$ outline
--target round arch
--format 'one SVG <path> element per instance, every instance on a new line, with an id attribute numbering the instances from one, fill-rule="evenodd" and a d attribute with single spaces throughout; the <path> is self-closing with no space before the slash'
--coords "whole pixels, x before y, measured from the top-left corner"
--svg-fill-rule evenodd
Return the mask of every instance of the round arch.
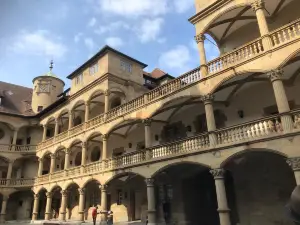
<path id="1" fill-rule="evenodd" d="M 48 125 L 50 122 L 55 121 L 56 118 L 53 116 L 51 116 L 51 117 L 47 119 L 46 125 Z"/>
<path id="2" fill-rule="evenodd" d="M 86 137 L 85 138 L 82 142 L 86 142 L 93 138 L 98 136 L 102 136 L 103 134 L 101 132 L 97 131 L 94 131 L 92 132 Z"/>
<path id="3" fill-rule="evenodd" d="M 85 101 L 83 99 L 79 99 L 81 100 L 78 100 L 72 105 L 71 110 L 72 111 L 76 108 L 80 106 L 85 104 Z"/>
<path id="4" fill-rule="evenodd" d="M 82 143 L 84 141 L 82 140 L 81 139 L 77 137 L 78 138 L 76 138 L 70 142 L 70 144 L 66 147 L 69 149 L 75 145 L 79 143 Z"/>
<path id="5" fill-rule="evenodd" d="M 47 192 L 53 192 L 55 189 L 59 189 L 63 190 L 61 186 L 59 184 L 55 184 L 49 187 L 49 191 Z"/>
<path id="6" fill-rule="evenodd" d="M 80 188 L 85 188 L 89 183 L 94 182 L 100 184 L 98 185 L 102 185 L 100 181 L 101 180 L 99 180 L 96 178 L 90 177 L 90 178 L 86 180 L 86 181 L 81 184 L 83 185 L 80 185 Z"/>
<path id="7" fill-rule="evenodd" d="M 100 89 L 97 89 L 93 91 L 89 96 L 87 100 L 88 102 L 92 100 L 94 98 L 104 95 L 104 91 Z"/>
<path id="8" fill-rule="evenodd" d="M 64 184 L 62 189 L 65 190 L 66 190 L 72 186 L 74 185 L 79 187 L 78 188 L 80 187 L 78 183 L 76 181 L 72 180 L 70 181 L 69 181 Z"/>
<path id="9" fill-rule="evenodd" d="M 107 130 L 107 134 L 109 135 L 115 131 L 121 128 L 132 125 L 137 124 L 142 122 L 142 120 L 140 119 L 128 119 L 130 120 L 123 121 L 115 124 Z"/>
<path id="10" fill-rule="evenodd" d="M 128 177 L 133 176 L 139 176 L 145 179 L 147 178 L 145 177 L 141 174 L 134 172 L 126 172 L 122 173 L 116 174 L 109 178 L 109 179 L 105 181 L 104 185 L 107 185 L 114 180 L 117 179 L 128 176 Z"/>
<path id="11" fill-rule="evenodd" d="M 56 153 L 65 149 L 67 148 L 63 145 L 60 145 L 56 147 L 53 153 L 55 154 Z"/>
<path id="12" fill-rule="evenodd" d="M 287 57 L 277 68 L 277 69 L 285 67 L 290 61 L 298 55 L 300 54 L 300 49 L 298 49 L 296 50 Z"/>
<path id="13" fill-rule="evenodd" d="M 41 159 L 43 159 L 47 156 L 53 154 L 51 151 L 47 150 L 41 155 Z"/>
<path id="14" fill-rule="evenodd" d="M 47 188 L 43 186 L 39 186 L 41 187 L 37 187 L 37 190 L 36 188 L 34 193 L 36 194 L 39 194 L 44 191 L 47 192 L 48 192 Z"/>
<path id="15" fill-rule="evenodd" d="M 57 118 L 60 118 L 61 116 L 69 113 L 69 110 L 66 108 L 62 110 L 58 113 Z"/>

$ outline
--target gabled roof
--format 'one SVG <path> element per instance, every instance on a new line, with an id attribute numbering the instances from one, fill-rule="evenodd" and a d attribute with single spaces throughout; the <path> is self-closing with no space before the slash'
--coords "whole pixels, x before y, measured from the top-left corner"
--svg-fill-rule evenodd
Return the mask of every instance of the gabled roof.
<path id="1" fill-rule="evenodd" d="M 69 75 L 66 77 L 69 79 L 71 79 L 83 70 L 83 69 L 91 64 L 96 61 L 96 59 L 102 56 L 108 52 L 113 52 L 139 64 L 144 68 L 147 67 L 147 64 L 145 64 L 123 53 L 115 49 L 114 49 L 107 45 L 105 45 L 102 49 L 87 61 L 82 65 L 79 67 Z"/>

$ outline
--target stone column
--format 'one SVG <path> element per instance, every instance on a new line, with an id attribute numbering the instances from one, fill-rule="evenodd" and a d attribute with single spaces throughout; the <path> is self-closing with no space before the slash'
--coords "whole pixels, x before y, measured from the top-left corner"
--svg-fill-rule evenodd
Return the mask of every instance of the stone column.
<path id="1" fill-rule="evenodd" d="M 79 212 L 78 212 L 80 217 L 80 221 L 84 222 L 85 206 L 85 188 L 80 188 L 78 189 L 79 193 Z"/>
<path id="2" fill-rule="evenodd" d="M 34 203 L 33 207 L 32 220 L 33 221 L 37 220 L 38 213 L 39 203 L 39 194 L 34 194 Z"/>
<path id="3" fill-rule="evenodd" d="M 15 129 L 13 135 L 12 145 L 13 145 L 12 149 L 15 150 L 16 150 L 16 146 L 18 133 L 18 129 Z"/>
<path id="4" fill-rule="evenodd" d="M 216 126 L 214 114 L 213 103 L 214 96 L 209 94 L 209 95 L 202 96 L 202 100 L 204 104 L 205 110 L 207 127 L 209 134 L 210 147 L 211 145 L 212 147 L 217 145 L 217 137 L 215 133 L 213 132 L 216 130 Z"/>
<path id="5" fill-rule="evenodd" d="M 108 186 L 106 185 L 100 185 L 101 193 L 101 212 L 102 210 L 101 217 L 101 224 L 106 224 L 107 218 L 108 207 L 107 206 L 107 190 Z"/>
<path id="6" fill-rule="evenodd" d="M 269 31 L 269 30 L 266 18 L 264 13 L 265 7 L 265 5 L 264 0 L 255 0 L 257 1 L 253 2 L 251 6 L 254 11 L 255 12 L 259 28 L 260 34 L 263 38 L 263 45 L 265 50 L 267 50 L 271 48 L 271 40 L 269 36 L 268 37 Z"/>
<path id="7" fill-rule="evenodd" d="M 71 129 L 73 126 L 73 112 L 71 109 L 69 112 L 69 118 L 68 129 Z"/>
<path id="8" fill-rule="evenodd" d="M 147 189 L 147 193 L 148 211 L 148 225 L 156 225 L 156 217 L 155 200 L 155 196 L 154 183 L 154 179 L 150 178 L 148 178 L 147 180 L 146 178 Z"/>
<path id="9" fill-rule="evenodd" d="M 84 171 L 84 168 L 86 164 L 86 160 L 87 148 L 87 142 L 82 142 L 82 152 L 81 167 L 81 172 L 83 175 Z"/>
<path id="10" fill-rule="evenodd" d="M 54 136 L 57 136 L 59 132 L 59 122 L 57 117 L 55 120 L 55 125 Z"/>
<path id="11" fill-rule="evenodd" d="M 110 91 L 108 90 L 106 90 L 104 94 L 105 96 L 105 107 L 104 112 L 107 113 L 109 109 L 109 99 Z"/>
<path id="12" fill-rule="evenodd" d="M 145 147 L 148 148 L 152 146 L 152 141 L 151 126 L 151 121 L 153 120 L 149 119 L 145 119 L 143 122 L 145 126 Z"/>
<path id="13" fill-rule="evenodd" d="M 59 219 L 63 221 L 67 220 L 66 219 L 66 215 L 67 199 L 67 190 L 62 190 L 61 193 L 62 197 L 60 210 L 59 215 Z"/>
<path id="14" fill-rule="evenodd" d="M 297 185 L 300 185 L 300 157 L 295 157 L 287 159 L 287 162 L 289 166 L 293 169 L 296 182 Z"/>
<path id="15" fill-rule="evenodd" d="M 51 156 L 50 170 L 50 174 L 51 173 L 55 172 L 56 155 L 54 154 L 49 155 Z"/>
<path id="16" fill-rule="evenodd" d="M 43 132 L 42 141 L 45 141 L 47 137 L 46 138 L 47 132 L 47 125 L 43 125 Z"/>
<path id="17" fill-rule="evenodd" d="M 52 201 L 52 194 L 51 192 L 47 192 L 46 195 L 47 199 L 46 204 L 45 219 L 45 220 L 49 220 L 51 219 L 51 215 L 52 211 L 51 213 L 52 209 L 51 211 L 52 207 L 51 209 Z"/>
<path id="18" fill-rule="evenodd" d="M 38 176 L 42 176 L 43 168 L 43 158 L 40 158 L 38 159 L 39 163 L 38 172 Z"/>
<path id="19" fill-rule="evenodd" d="M 65 159 L 64 166 L 64 170 L 67 170 L 69 168 L 70 160 L 70 150 L 69 149 L 65 149 Z"/>
<path id="20" fill-rule="evenodd" d="M 5 195 L 3 196 L 2 205 L 0 218 L 0 222 L 3 223 L 5 222 L 5 218 L 6 212 L 7 202 L 9 198 L 9 196 L 5 196 Z"/>
<path id="21" fill-rule="evenodd" d="M 88 101 L 86 102 L 85 103 L 85 121 L 86 123 L 89 119 L 90 109 L 90 102 Z"/>
<path id="22" fill-rule="evenodd" d="M 293 128 L 293 121 L 291 115 L 287 114 L 290 110 L 290 109 L 289 105 L 284 86 L 282 81 L 283 71 L 282 69 L 276 69 L 278 70 L 273 70 L 271 71 L 267 74 L 272 83 L 273 89 L 275 95 L 276 103 L 278 108 L 278 112 L 283 114 L 281 117 L 281 121 L 284 132 L 288 132 L 292 130 Z"/>
<path id="23" fill-rule="evenodd" d="M 11 179 L 13 166 L 14 161 L 9 161 L 8 166 L 7 177 L 6 178 L 7 180 Z M 7 185 L 9 185 L 9 181 L 7 181 Z"/>
<path id="24" fill-rule="evenodd" d="M 225 170 L 221 168 L 217 169 L 213 169 L 210 171 L 213 176 L 214 176 L 215 182 L 216 191 L 218 204 L 218 208 L 220 223 L 220 225 L 229 225 L 231 224 L 230 217 L 230 211 L 228 207 L 227 198 L 225 189 L 225 185 L 224 180 Z"/>
<path id="25" fill-rule="evenodd" d="M 204 44 L 205 37 L 204 34 L 201 33 L 195 36 L 195 38 L 196 43 L 197 43 L 200 56 L 200 68 L 202 77 L 204 77 L 208 75 L 208 71 L 207 64 L 206 54 Z"/>
<path id="26" fill-rule="evenodd" d="M 107 146 L 108 136 L 109 135 L 105 134 L 103 135 L 102 136 L 103 145 L 102 150 L 102 155 L 101 159 L 103 160 L 107 159 Z"/>

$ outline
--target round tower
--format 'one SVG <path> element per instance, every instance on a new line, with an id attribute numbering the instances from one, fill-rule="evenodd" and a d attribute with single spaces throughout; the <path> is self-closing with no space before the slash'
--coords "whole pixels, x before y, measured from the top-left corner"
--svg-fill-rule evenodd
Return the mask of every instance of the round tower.
<path id="1" fill-rule="evenodd" d="M 50 71 L 47 73 L 43 75 L 33 78 L 33 83 L 32 104 L 31 102 L 33 113 L 37 113 L 43 110 L 53 103 L 58 100 L 57 96 L 61 94 L 63 92 L 65 83 L 60 79 L 52 72 L 53 66 L 53 61 L 51 61 L 50 66 Z"/>

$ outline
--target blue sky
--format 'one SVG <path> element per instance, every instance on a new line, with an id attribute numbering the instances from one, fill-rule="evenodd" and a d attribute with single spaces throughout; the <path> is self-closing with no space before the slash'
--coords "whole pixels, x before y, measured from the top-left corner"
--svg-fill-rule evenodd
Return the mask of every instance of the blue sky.
<path id="1" fill-rule="evenodd" d="M 195 31 L 194 26 L 188 22 L 188 18 L 195 15 L 194 0 L 50 0 L 0 0 L 0 47 L 1 51 L 0 60 L 0 81 L 31 87 L 33 78 L 49 71 L 49 62 L 53 57 L 54 63 L 54 73 L 66 82 L 66 89 L 70 83 L 65 77 L 86 61 L 106 44 L 149 65 L 146 69 L 146 72 L 158 67 L 172 75 L 177 76 L 200 65 L 199 57 L 194 39 Z M 214 45 L 206 41 L 207 58 L 210 60 L 218 56 L 218 51 Z"/>

